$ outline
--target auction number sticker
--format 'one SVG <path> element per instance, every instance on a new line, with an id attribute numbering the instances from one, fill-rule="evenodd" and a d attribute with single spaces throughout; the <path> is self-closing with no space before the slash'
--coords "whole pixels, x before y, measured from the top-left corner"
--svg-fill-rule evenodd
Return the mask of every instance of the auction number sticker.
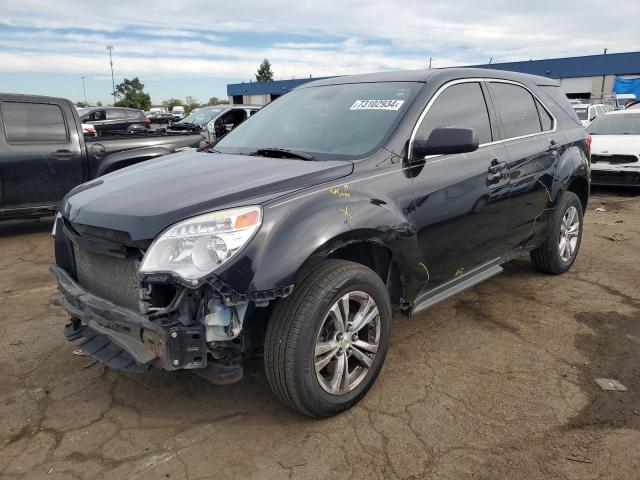
<path id="1" fill-rule="evenodd" d="M 404 100 L 395 100 L 373 99 L 367 100 L 356 100 L 350 108 L 350 110 L 385 110 L 398 111 L 404 103 Z"/>

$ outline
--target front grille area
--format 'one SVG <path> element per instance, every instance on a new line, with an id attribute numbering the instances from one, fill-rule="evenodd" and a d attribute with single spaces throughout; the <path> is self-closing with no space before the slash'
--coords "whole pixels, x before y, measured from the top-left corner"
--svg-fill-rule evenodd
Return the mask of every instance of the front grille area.
<path id="1" fill-rule="evenodd" d="M 78 283 L 84 288 L 97 296 L 121 306 L 136 310 L 139 308 L 139 282 L 137 277 L 138 263 L 135 259 L 126 259 L 87 251 L 74 246 L 74 252 Z"/>
<path id="2" fill-rule="evenodd" d="M 591 163 L 603 162 L 613 164 L 636 163 L 638 162 L 638 158 L 633 155 L 602 155 L 592 154 L 591 159 Z"/>
<path id="3" fill-rule="evenodd" d="M 632 186 L 640 186 L 640 173 L 628 173 L 606 172 L 600 172 L 592 171 L 592 184 L 597 185 L 609 185 Z"/>

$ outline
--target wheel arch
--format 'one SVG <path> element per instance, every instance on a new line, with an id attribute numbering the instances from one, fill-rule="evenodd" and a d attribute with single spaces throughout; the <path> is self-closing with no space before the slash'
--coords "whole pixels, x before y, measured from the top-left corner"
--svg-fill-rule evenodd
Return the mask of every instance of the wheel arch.
<path id="1" fill-rule="evenodd" d="M 589 194 L 590 190 L 589 181 L 583 176 L 577 176 L 572 179 L 568 185 L 566 190 L 572 192 L 576 194 L 580 200 L 584 214 L 587 208 L 589 198 Z"/>
<path id="2" fill-rule="evenodd" d="M 389 246 L 383 243 L 379 238 L 373 237 L 368 239 L 358 238 L 338 238 L 330 240 L 308 257 L 298 270 L 296 277 L 303 276 L 307 270 L 323 260 L 336 259 L 351 261 L 369 268 L 377 274 L 385 284 L 392 304 L 397 305 L 401 303 L 404 295 L 405 279 L 400 273 L 399 263 L 402 262 Z"/>

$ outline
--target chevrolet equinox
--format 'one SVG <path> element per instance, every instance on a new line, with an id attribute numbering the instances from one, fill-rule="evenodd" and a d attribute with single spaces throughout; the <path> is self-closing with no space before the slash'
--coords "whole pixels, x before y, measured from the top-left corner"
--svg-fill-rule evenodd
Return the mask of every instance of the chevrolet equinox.
<path id="1" fill-rule="evenodd" d="M 356 404 L 374 383 L 388 352 L 393 311 L 411 316 L 502 271 L 502 264 L 527 251 L 536 270 L 559 275 L 572 267 L 579 249 L 590 184 L 590 140 L 556 81 L 528 75 L 481 69 L 447 69 L 338 77 L 307 83 L 273 102 L 206 149 L 186 151 L 155 159 L 109 174 L 73 189 L 65 198 L 54 226 L 55 260 L 52 270 L 60 289 L 52 301 L 65 308 L 71 319 L 64 332 L 68 340 L 81 340 L 81 348 L 113 369 L 139 373 L 153 366 L 168 370 L 189 369 L 220 385 L 240 380 L 252 359 L 262 357 L 267 379 L 276 397 L 299 412 L 312 417 L 330 417 Z"/>

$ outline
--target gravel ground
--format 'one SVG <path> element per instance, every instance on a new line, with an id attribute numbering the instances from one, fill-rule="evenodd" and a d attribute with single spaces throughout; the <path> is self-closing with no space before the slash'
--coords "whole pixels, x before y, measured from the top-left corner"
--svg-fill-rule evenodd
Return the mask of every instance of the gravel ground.
<path id="1" fill-rule="evenodd" d="M 638 478 L 640 468 L 640 202 L 640 192 L 595 191 L 588 209 L 581 253 L 571 273 L 556 278 L 535 273 L 525 257 L 506 264 L 505 273 L 437 306 L 414 319 L 396 317 L 389 355 L 378 381 L 362 402 L 350 411 L 330 420 L 312 421 L 289 412 L 272 397 L 263 374 L 258 371 L 238 384 L 218 388 L 187 372 L 154 371 L 144 375 L 120 374 L 93 363 L 91 357 L 73 355 L 74 346 L 63 339 L 64 314 L 48 302 L 55 289 L 48 267 L 52 260 L 50 222 L 14 222 L 0 225 L 0 328 L 0 478 L 57 479 L 153 479 L 408 478 L 567 479 Z M 603 392 L 593 380 L 600 377 L 620 380 L 629 392 Z"/>

